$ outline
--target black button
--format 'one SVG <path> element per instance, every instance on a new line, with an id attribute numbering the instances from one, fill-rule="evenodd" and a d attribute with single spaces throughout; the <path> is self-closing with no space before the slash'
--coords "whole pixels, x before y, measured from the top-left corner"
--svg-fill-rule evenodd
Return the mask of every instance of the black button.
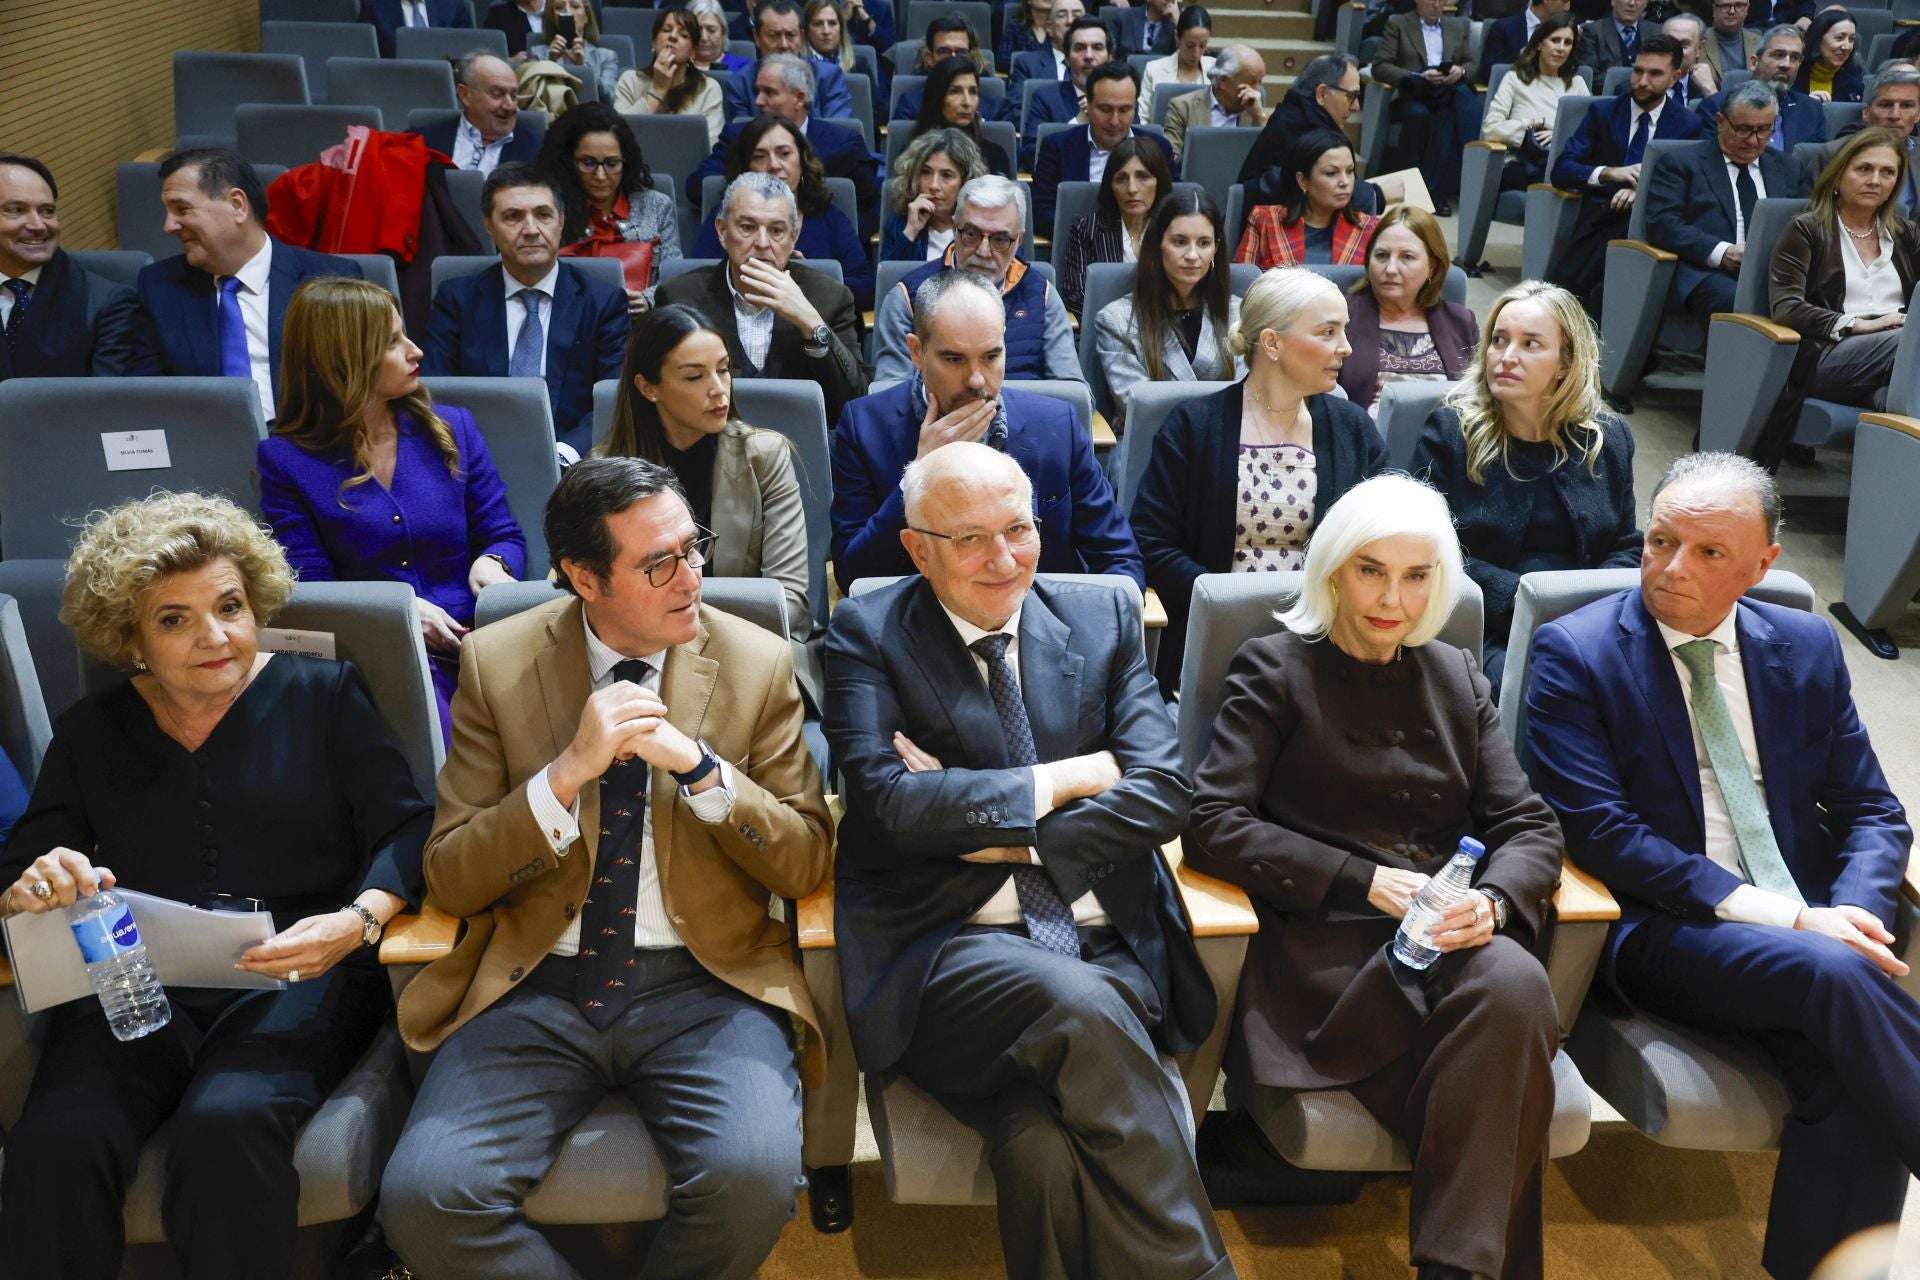
<path id="1" fill-rule="evenodd" d="M 212 807 L 209 801 L 204 800 L 198 801 L 198 808 L 203 813 L 210 813 Z"/>
<path id="2" fill-rule="evenodd" d="M 1424 741 L 1431 742 L 1435 741 L 1437 736 L 1435 731 L 1430 728 L 1422 730 L 1422 737 Z"/>
<path id="3" fill-rule="evenodd" d="M 1250 869 L 1253 874 L 1263 874 L 1267 868 L 1264 865 L 1255 863 Z"/>
<path id="4" fill-rule="evenodd" d="M 524 977 L 525 971 L 523 967 L 515 967 L 509 975 L 511 981 L 517 982 Z"/>
<path id="5" fill-rule="evenodd" d="M 1292 879 L 1283 879 L 1281 882 L 1281 888 L 1285 891 L 1291 891 L 1294 887 L 1294 883 Z"/>
<path id="6" fill-rule="evenodd" d="M 571 904 L 567 904 L 563 909 L 563 917 L 569 921 L 573 920 L 576 914 L 576 908 Z"/>
<path id="7" fill-rule="evenodd" d="M 1429 805 L 1437 805 L 1442 803 L 1442 796 L 1438 793 L 1431 793 L 1428 798 Z"/>
<path id="8" fill-rule="evenodd" d="M 1399 745 L 1405 741 L 1406 736 L 1403 731 L 1392 731 L 1390 735 L 1392 744 Z"/>

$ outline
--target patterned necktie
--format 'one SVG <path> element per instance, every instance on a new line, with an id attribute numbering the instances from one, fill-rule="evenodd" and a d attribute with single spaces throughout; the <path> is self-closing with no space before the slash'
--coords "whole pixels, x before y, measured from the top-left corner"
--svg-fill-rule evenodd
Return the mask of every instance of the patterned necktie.
<path id="1" fill-rule="evenodd" d="M 1804 898 L 1783 859 L 1715 676 L 1716 642 L 1704 638 L 1679 645 L 1676 651 L 1691 674 L 1691 706 L 1709 761 L 1733 826 L 1739 852 L 1749 881 L 1757 887 L 1804 904 Z"/>
<path id="2" fill-rule="evenodd" d="M 238 297 L 241 283 L 236 276 L 220 280 L 217 324 L 222 376 L 251 378 L 252 368 L 244 318 Z"/>
<path id="3" fill-rule="evenodd" d="M 32 285 L 23 279 L 8 279 L 3 283 L 15 298 L 4 328 L 4 337 L 10 356 L 15 349 L 16 337 L 22 326 L 31 295 Z"/>
<path id="4" fill-rule="evenodd" d="M 1651 112 L 1641 112 L 1626 153 L 1625 161 L 1628 166 L 1641 164 L 1649 138 L 1651 127 Z"/>
<path id="5" fill-rule="evenodd" d="M 989 672 L 989 688 L 1001 726 L 1009 759 L 1014 766 L 1032 766 L 1039 763 L 1029 721 L 1014 674 L 1004 655 L 1013 637 L 1001 632 L 983 637 L 968 647 L 985 661 Z M 1015 864 L 1012 874 L 1022 914 L 1032 939 L 1066 956 L 1080 955 L 1079 937 L 1073 915 L 1041 867 Z"/>
<path id="6" fill-rule="evenodd" d="M 1625 56 L 1624 60 L 1630 67 L 1635 59 L 1638 41 L 1637 24 L 1633 27 L 1623 27 L 1620 31 L 1621 44 Z"/>
<path id="7" fill-rule="evenodd" d="M 545 297 L 542 291 L 535 289 L 525 289 L 518 295 L 523 303 L 525 314 L 508 367 L 508 375 L 515 377 L 539 377 L 541 373 L 541 354 L 544 338 L 541 316 L 541 305 Z"/>
<path id="8" fill-rule="evenodd" d="M 1751 166 L 1739 166 L 1735 189 L 1741 220 L 1740 233 L 1736 238 L 1743 243 L 1752 225 L 1755 207 L 1758 197 Z"/>
<path id="9" fill-rule="evenodd" d="M 610 764 L 600 781 L 601 824 L 591 883 L 579 915 L 579 948 L 576 961 L 575 1001 L 595 1029 L 605 1030 L 622 1012 L 635 994 L 627 985 L 634 962 L 638 886 L 648 792 L 649 766 L 637 756 Z M 619 662 L 613 669 L 613 678 L 639 684 L 649 676 L 649 664 L 631 659 Z"/>

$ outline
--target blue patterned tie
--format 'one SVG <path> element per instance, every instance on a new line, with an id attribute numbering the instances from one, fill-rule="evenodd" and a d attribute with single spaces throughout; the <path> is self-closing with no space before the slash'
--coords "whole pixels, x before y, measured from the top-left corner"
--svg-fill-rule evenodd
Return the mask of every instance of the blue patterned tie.
<path id="1" fill-rule="evenodd" d="M 1651 127 L 1651 115 L 1647 112 L 1642 112 L 1628 145 L 1625 160 L 1628 167 L 1641 163 L 1648 143 Z"/>
<path id="2" fill-rule="evenodd" d="M 544 341 L 543 327 L 541 321 L 541 304 L 546 296 L 541 290 L 525 289 L 518 295 L 524 306 L 524 317 L 509 364 L 508 375 L 515 377 L 541 377 L 541 354 Z"/>
<path id="3" fill-rule="evenodd" d="M 576 961 L 575 1001 L 594 1028 L 605 1030 L 624 1010 L 635 994 L 627 984 L 634 966 L 638 883 L 648 797 L 649 765 L 638 756 L 614 761 L 601 777 L 601 826 L 590 889 L 579 913 L 579 948 Z M 631 658 L 615 665 L 613 678 L 639 684 L 648 677 L 649 664 Z"/>
<path id="4" fill-rule="evenodd" d="M 968 647 L 987 663 L 990 689 L 1010 761 L 1015 767 L 1039 764 L 1029 721 L 1014 674 L 1004 655 L 1013 637 L 1000 633 L 983 637 Z M 1041 867 L 1014 865 L 1011 870 L 1024 921 L 1032 939 L 1064 955 L 1080 956 L 1079 935 L 1071 911 Z"/>
<path id="5" fill-rule="evenodd" d="M 4 337 L 9 353 L 13 352 L 17 335 L 22 326 L 33 286 L 23 279 L 9 279 L 3 282 L 6 287 L 15 297 L 4 328 Z"/>
<path id="6" fill-rule="evenodd" d="M 252 370 L 245 323 L 238 296 L 241 284 L 237 277 L 230 276 L 220 280 L 217 325 L 221 363 L 221 375 L 233 377 L 252 377 Z"/>

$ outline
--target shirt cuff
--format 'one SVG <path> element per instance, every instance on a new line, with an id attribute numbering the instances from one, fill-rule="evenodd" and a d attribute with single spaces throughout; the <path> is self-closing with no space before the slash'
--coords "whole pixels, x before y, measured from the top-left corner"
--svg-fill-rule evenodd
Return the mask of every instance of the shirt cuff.
<path id="1" fill-rule="evenodd" d="M 720 775 L 720 784 L 699 793 L 690 793 L 683 785 L 679 790 L 696 818 L 710 826 L 727 820 L 736 798 L 733 771 L 727 761 L 718 758 L 717 768 Z"/>
<path id="2" fill-rule="evenodd" d="M 1054 791 L 1050 776 L 1045 767 L 1041 765 L 1031 766 L 1034 785 L 1034 810 L 1036 823 L 1047 816 L 1054 808 Z"/>
<path id="3" fill-rule="evenodd" d="M 1747 884 L 1738 886 L 1714 908 L 1716 916 L 1725 921 L 1792 929 L 1802 906 L 1787 897 Z"/>
<path id="4" fill-rule="evenodd" d="M 580 460 L 580 456 L 573 446 L 563 441 L 556 441 L 555 446 L 557 457 L 562 468 L 568 467 Z"/>
<path id="5" fill-rule="evenodd" d="M 1731 242 L 1719 242 L 1708 257 L 1708 266 L 1713 269 L 1719 269 L 1726 253 L 1732 246 Z"/>
<path id="6" fill-rule="evenodd" d="M 571 807 L 561 805 L 554 793 L 549 780 L 548 768 L 544 768 L 528 782 L 527 793 L 529 805 L 542 833 L 557 857 L 564 857 L 579 835 L 578 820 L 578 796 Z"/>
<path id="7" fill-rule="evenodd" d="M 1589 172 L 1587 180 L 1587 185 L 1597 187 L 1605 185 L 1602 181 L 1600 176 L 1606 166 L 1594 166 Z"/>

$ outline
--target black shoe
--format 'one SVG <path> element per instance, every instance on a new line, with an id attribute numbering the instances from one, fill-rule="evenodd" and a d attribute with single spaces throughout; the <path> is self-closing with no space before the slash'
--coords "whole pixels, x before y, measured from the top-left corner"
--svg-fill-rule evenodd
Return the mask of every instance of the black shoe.
<path id="1" fill-rule="evenodd" d="M 1200 1127 L 1196 1144 L 1197 1159 L 1208 1198 L 1216 1210 L 1248 1206 L 1346 1204 L 1356 1199 L 1366 1180 L 1361 1173 L 1300 1169 L 1279 1156 L 1244 1111 L 1209 1112 Z"/>
<path id="2" fill-rule="evenodd" d="M 821 1234 L 834 1234 L 848 1230 L 853 1220 L 853 1198 L 849 1165 L 807 1169 L 812 1224 Z"/>
<path id="3" fill-rule="evenodd" d="M 1437 217 L 1448 217 L 1453 215 L 1454 210 L 1451 204 L 1447 201 L 1443 199 L 1435 202 L 1434 212 Z"/>

